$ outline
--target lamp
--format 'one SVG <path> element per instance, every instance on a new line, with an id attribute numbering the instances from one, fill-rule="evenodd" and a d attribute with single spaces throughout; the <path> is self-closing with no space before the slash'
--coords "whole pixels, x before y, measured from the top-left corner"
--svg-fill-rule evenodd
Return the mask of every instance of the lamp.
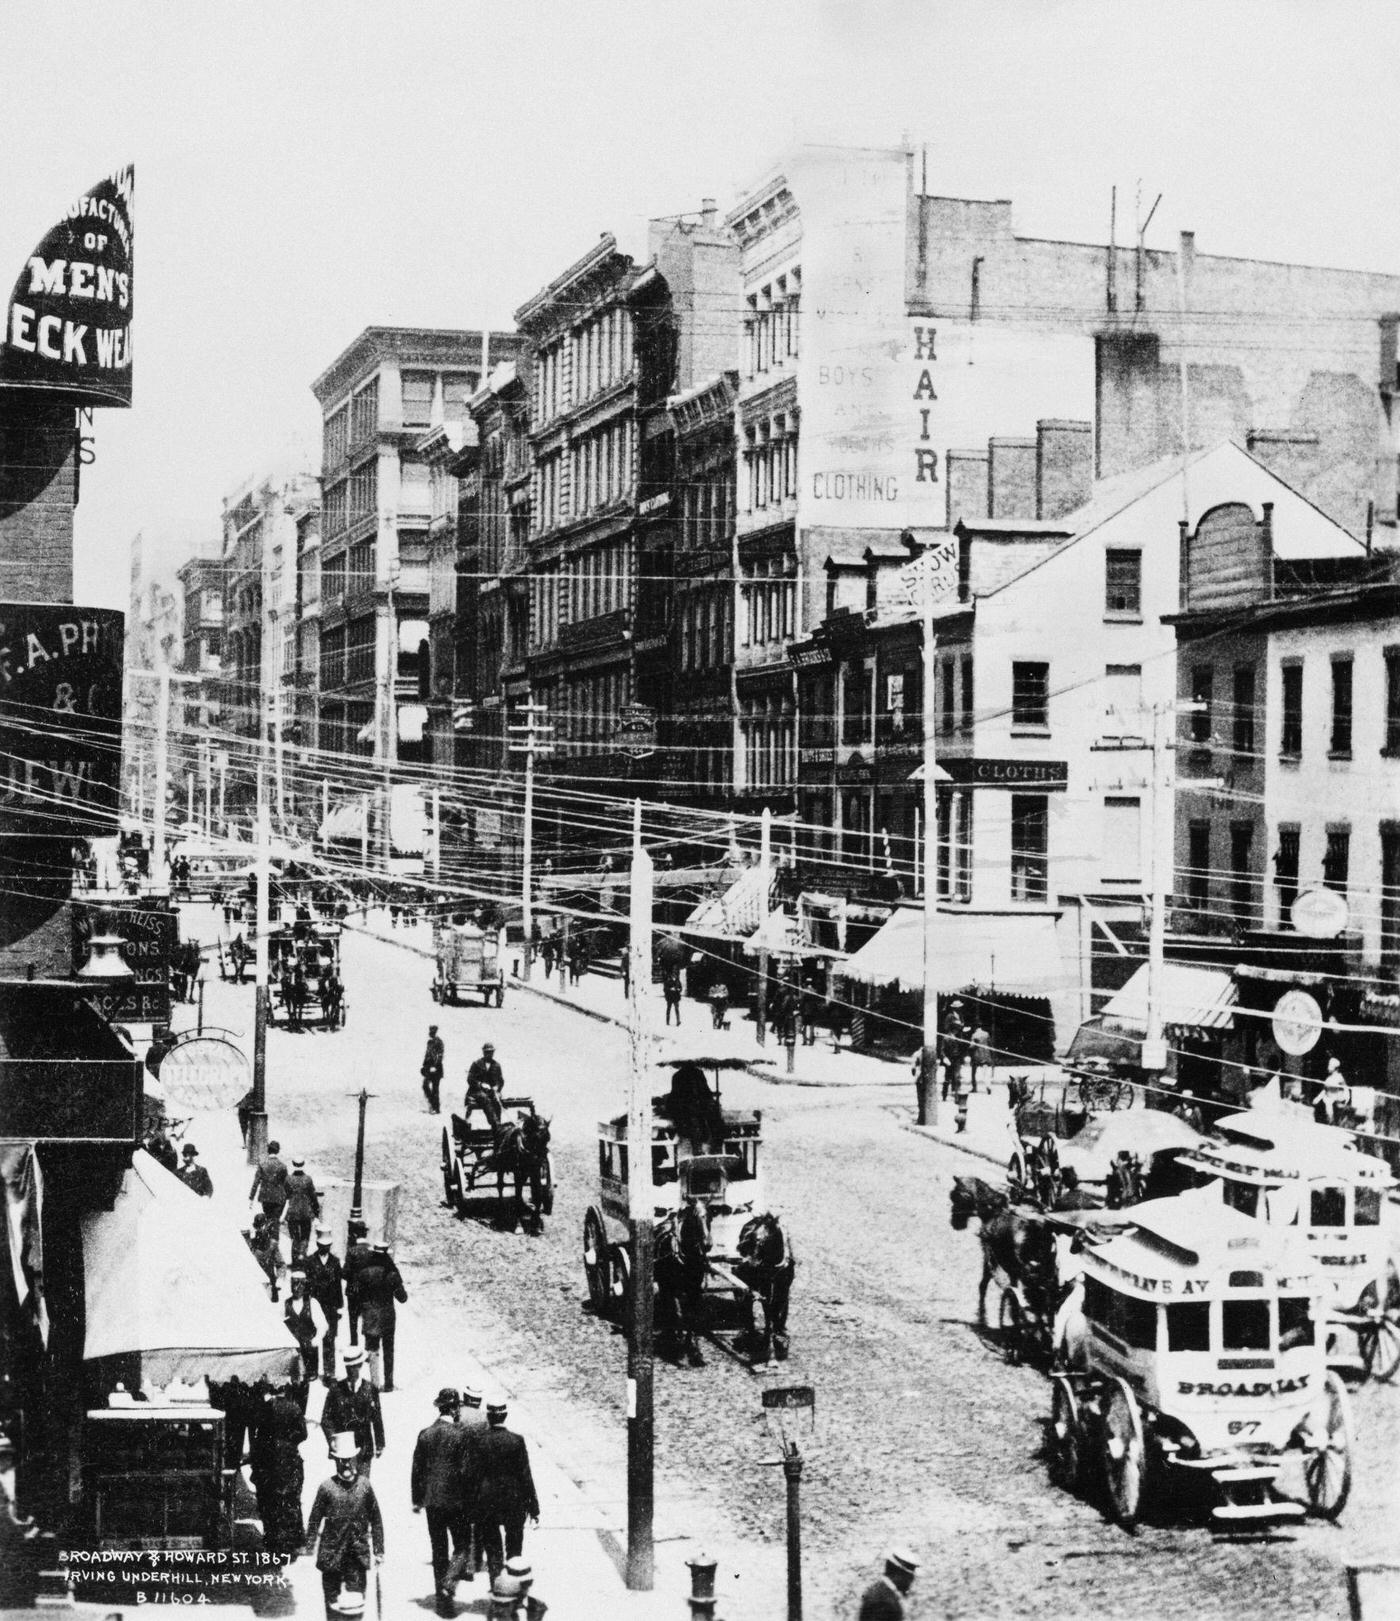
<path id="1" fill-rule="evenodd" d="M 74 976 L 80 980 L 113 983 L 128 983 L 134 979 L 134 973 L 121 956 L 122 947 L 127 943 L 123 937 L 113 931 L 109 920 L 103 920 L 101 926 L 109 932 L 95 932 L 89 941 L 89 958 Z"/>

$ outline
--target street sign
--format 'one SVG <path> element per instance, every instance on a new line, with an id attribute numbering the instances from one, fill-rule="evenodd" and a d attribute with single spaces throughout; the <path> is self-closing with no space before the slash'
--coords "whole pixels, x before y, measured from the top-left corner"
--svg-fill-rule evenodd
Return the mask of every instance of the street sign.
<path id="1" fill-rule="evenodd" d="M 1322 1010 L 1317 1000 L 1305 991 L 1294 989 L 1284 992 L 1275 1005 L 1272 1017 L 1272 1031 L 1275 1042 L 1283 1052 L 1295 1056 L 1301 1056 L 1312 1050 L 1320 1038 L 1322 1019 Z"/>
<path id="2" fill-rule="evenodd" d="M 900 569 L 897 584 L 891 594 L 892 601 L 918 609 L 924 605 L 926 585 L 929 600 L 934 607 L 957 598 L 959 583 L 959 543 L 956 536 L 949 536 L 945 541 L 926 547 L 922 553 Z"/>
<path id="3" fill-rule="evenodd" d="M 629 759 L 638 760 L 649 757 L 657 751 L 657 712 L 649 706 L 633 702 L 623 709 L 616 734 L 619 752 Z"/>

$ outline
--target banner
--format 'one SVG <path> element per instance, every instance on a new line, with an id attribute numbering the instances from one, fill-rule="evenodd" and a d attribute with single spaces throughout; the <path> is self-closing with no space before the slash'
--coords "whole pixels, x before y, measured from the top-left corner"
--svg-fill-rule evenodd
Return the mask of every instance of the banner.
<path id="1" fill-rule="evenodd" d="M 134 169 L 129 165 L 99 182 L 70 206 L 63 218 L 48 231 L 27 259 L 13 287 L 0 340 L 0 389 L 67 398 L 84 407 L 130 407 L 132 392 L 133 209 Z"/>

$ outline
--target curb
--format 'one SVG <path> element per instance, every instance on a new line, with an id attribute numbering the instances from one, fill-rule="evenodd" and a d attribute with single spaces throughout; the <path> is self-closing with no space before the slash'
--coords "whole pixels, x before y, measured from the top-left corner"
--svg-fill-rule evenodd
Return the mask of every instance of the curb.
<path id="1" fill-rule="evenodd" d="M 901 1129 L 947 1147 L 955 1149 L 1004 1169 L 1002 1158 L 984 1149 L 976 1147 L 956 1136 L 949 1136 L 938 1130 L 909 1121 L 900 1123 Z"/>

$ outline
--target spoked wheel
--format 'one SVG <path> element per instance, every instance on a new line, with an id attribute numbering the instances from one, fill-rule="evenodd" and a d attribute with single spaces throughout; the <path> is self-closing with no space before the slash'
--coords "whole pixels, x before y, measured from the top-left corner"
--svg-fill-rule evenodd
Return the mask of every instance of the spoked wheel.
<path id="1" fill-rule="evenodd" d="M 554 1207 L 554 1196 L 555 1182 L 552 1156 L 546 1155 L 544 1178 L 541 1191 L 540 1212 L 542 1216 L 551 1215 Z"/>
<path id="2" fill-rule="evenodd" d="M 445 1195 L 447 1204 L 455 1211 L 460 1211 L 461 1206 L 459 1185 L 455 1162 L 454 1146 L 449 1129 L 444 1128 L 442 1135 L 442 1169 Z"/>
<path id="3" fill-rule="evenodd" d="M 1340 1515 L 1349 1497 L 1352 1481 L 1353 1428 L 1349 1401 L 1339 1376 L 1329 1369 L 1324 1385 L 1303 1427 L 1304 1477 L 1309 1511 L 1319 1517 L 1334 1520 Z"/>
<path id="4" fill-rule="evenodd" d="M 615 1244 L 609 1249 L 613 1312 L 623 1326 L 625 1332 L 630 1339 L 632 1332 L 631 1254 L 625 1244 Z"/>
<path id="5" fill-rule="evenodd" d="M 1073 1387 L 1067 1379 L 1058 1376 L 1053 1379 L 1050 1444 L 1050 1466 L 1052 1478 L 1063 1488 L 1072 1492 L 1080 1487 L 1083 1471 L 1081 1416 Z"/>
<path id="6" fill-rule="evenodd" d="M 1400 1366 L 1400 1280 L 1393 1262 L 1387 1262 L 1382 1291 L 1374 1281 L 1366 1286 L 1359 1303 L 1360 1310 L 1371 1315 L 1373 1321 L 1360 1335 L 1362 1360 L 1368 1377 L 1390 1383 Z"/>
<path id="7" fill-rule="evenodd" d="M 1013 1291 L 1007 1288 L 1001 1296 L 999 1315 L 999 1334 L 1002 1351 L 1006 1361 L 1013 1365 L 1021 1364 L 1025 1355 L 1025 1320 L 1021 1304 Z"/>
<path id="8" fill-rule="evenodd" d="M 586 1213 L 583 1226 L 583 1257 L 590 1304 L 596 1315 L 605 1315 L 613 1309 L 611 1263 L 603 1218 L 595 1207 L 590 1207 Z"/>
<path id="9" fill-rule="evenodd" d="M 1102 1458 L 1110 1505 L 1114 1519 L 1127 1530 L 1136 1524 L 1140 1509 L 1145 1469 L 1145 1446 L 1138 1402 L 1130 1388 L 1120 1379 L 1115 1379 L 1110 1389 L 1103 1422 Z"/>

